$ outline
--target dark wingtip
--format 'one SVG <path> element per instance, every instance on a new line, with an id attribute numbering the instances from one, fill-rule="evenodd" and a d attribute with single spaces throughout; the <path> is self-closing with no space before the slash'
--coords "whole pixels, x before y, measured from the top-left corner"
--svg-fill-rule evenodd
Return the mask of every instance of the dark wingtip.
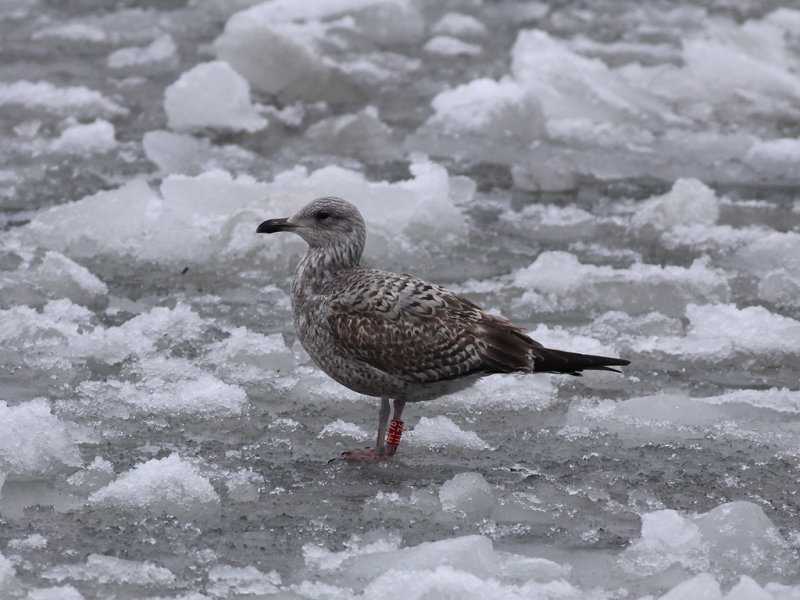
<path id="1" fill-rule="evenodd" d="M 534 371 L 564 373 L 572 375 L 580 375 L 580 371 L 589 370 L 600 370 L 621 373 L 619 369 L 612 367 L 622 367 L 630 364 L 629 360 L 619 358 L 582 354 L 546 348 L 537 349 L 540 356 L 534 359 Z"/>
<path id="2" fill-rule="evenodd" d="M 266 220 L 259 224 L 256 230 L 256 233 L 271 233 L 288 230 L 294 227 L 288 223 L 288 218 L 278 218 L 276 219 L 272 219 Z"/>

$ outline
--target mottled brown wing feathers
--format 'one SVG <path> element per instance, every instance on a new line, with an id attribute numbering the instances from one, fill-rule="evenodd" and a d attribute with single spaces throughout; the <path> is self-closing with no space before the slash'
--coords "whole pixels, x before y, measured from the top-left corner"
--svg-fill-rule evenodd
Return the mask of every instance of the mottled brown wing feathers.
<path id="1" fill-rule="evenodd" d="M 410 276 L 376 272 L 371 285 L 364 285 L 365 279 L 362 272 L 357 285 L 342 288 L 336 296 L 328 321 L 331 332 L 342 352 L 398 377 L 419 383 L 426 383 L 453 378 L 476 372 L 504 372 L 530 369 L 530 351 L 534 342 L 505 319 L 488 315 L 473 303 L 445 289 Z"/>
<path id="2" fill-rule="evenodd" d="M 482 362 L 473 340 L 475 335 L 468 331 L 460 333 L 445 326 L 439 318 L 408 315 L 401 320 L 386 317 L 339 313 L 331 315 L 329 322 L 332 334 L 343 352 L 397 377 L 417 383 L 423 383 L 454 378 L 479 369 Z"/>
<path id="3" fill-rule="evenodd" d="M 545 348 L 503 317 L 487 314 L 474 304 L 447 290 L 410 276 L 368 271 L 360 272 L 352 285 L 340 288 L 331 302 L 328 323 L 333 338 L 343 354 L 362 361 L 399 378 L 418 383 L 427 383 L 450 379 L 472 373 L 529 372 L 549 372 L 576 375 L 583 370 L 608 370 L 628 364 L 627 360 L 615 358 L 574 353 Z"/>
<path id="4" fill-rule="evenodd" d="M 532 367 L 531 359 L 537 359 L 536 348 L 540 345 L 510 323 L 498 317 L 487 315 L 478 325 L 478 329 L 485 348 L 483 354 L 484 370 L 491 372 L 529 371 Z"/>

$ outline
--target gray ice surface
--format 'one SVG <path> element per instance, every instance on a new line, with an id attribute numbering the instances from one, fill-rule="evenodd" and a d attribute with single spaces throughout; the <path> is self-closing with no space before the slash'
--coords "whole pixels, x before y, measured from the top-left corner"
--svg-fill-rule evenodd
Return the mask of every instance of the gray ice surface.
<path id="1" fill-rule="evenodd" d="M 441 598 L 792 598 L 800 595 L 798 474 L 800 467 L 800 12 L 775 3 L 531 2 L 328 0 L 322 2 L 201 0 L 139 3 L 0 0 L 0 593 L 0 598 Z M 404 442 L 392 462 L 357 467 L 328 459 L 372 443 L 378 404 L 327 380 L 298 345 L 291 324 L 287 281 L 305 246 L 299 240 L 253 233 L 261 220 L 290 215 L 314 197 L 336 194 L 358 205 L 368 224 L 366 264 L 434 280 L 521 324 L 545 345 L 630 358 L 624 375 L 488 377 L 467 391 L 406 408 Z"/>

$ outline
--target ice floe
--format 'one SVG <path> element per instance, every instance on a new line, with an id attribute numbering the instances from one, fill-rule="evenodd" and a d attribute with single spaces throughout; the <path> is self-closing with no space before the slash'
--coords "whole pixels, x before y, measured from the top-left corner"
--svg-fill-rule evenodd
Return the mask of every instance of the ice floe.
<path id="1" fill-rule="evenodd" d="M 370 181 L 355 171 L 332 166 L 310 172 L 300 167 L 280 173 L 270 183 L 261 183 L 248 176 L 233 177 L 225 171 L 209 171 L 195 177 L 176 175 L 166 177 L 157 193 L 142 180 L 133 180 L 118 189 L 100 192 L 72 203 L 64 204 L 38 214 L 22 232 L 24 237 L 75 259 L 103 256 L 127 256 L 134 260 L 166 264 L 210 264 L 245 259 L 249 261 L 283 260 L 287 248 L 296 253 L 302 249 L 302 243 L 287 236 L 273 236 L 268 240 L 255 235 L 252 223 L 277 215 L 292 215 L 310 197 L 328 195 L 334 190 L 343 197 L 355 199 L 372 228 L 367 250 L 372 260 L 422 260 L 414 246 L 422 239 L 436 239 L 442 248 L 455 246 L 466 230 L 466 221 L 453 202 L 469 199 L 474 192 L 474 184 L 466 178 L 450 177 L 444 168 L 424 160 L 412 163 L 410 179 L 395 183 Z M 99 227 L 86 227 L 92 221 Z"/>
<path id="2" fill-rule="evenodd" d="M 672 510 L 655 511 L 642 516 L 642 536 L 621 554 L 620 560 L 625 568 L 650 574 L 666 570 L 676 563 L 692 571 L 709 571 L 721 580 L 736 581 L 741 574 L 751 576 L 768 572 L 776 574 L 795 571 L 796 567 L 790 560 L 787 544 L 759 506 L 747 501 L 738 501 L 721 505 L 708 512 L 694 516 L 683 516 Z"/>
<path id="3" fill-rule="evenodd" d="M 708 304 L 700 305 L 691 303 L 686 306 L 686 313 L 689 323 L 685 336 L 671 336 L 642 338 L 636 342 L 635 348 L 637 352 L 672 354 L 687 360 L 699 360 L 712 363 L 729 361 L 735 358 L 755 357 L 760 356 L 769 361 L 795 360 L 800 354 L 800 321 L 772 313 L 763 307 L 755 306 L 740 308 L 730 304 Z"/>
<path id="4" fill-rule="evenodd" d="M 465 42 L 457 38 L 443 35 L 439 35 L 430 39 L 423 47 L 425 51 L 431 54 L 446 56 L 473 56 L 481 53 L 482 49 L 479 45 Z"/>
<path id="5" fill-rule="evenodd" d="M 78 117 L 109 117 L 127 114 L 128 109 L 108 98 L 101 93 L 83 86 L 59 87 L 45 81 L 35 82 L 22 80 L 0 85 L 0 105 L 14 105 L 24 107 L 31 110 L 42 110 L 62 115 L 72 115 Z"/>
<path id="6" fill-rule="evenodd" d="M 661 54 L 649 55 L 655 45 L 588 42 L 582 35 L 566 41 L 538 28 L 520 31 L 512 49 L 510 73 L 494 83 L 503 86 L 492 103 L 478 109 L 478 113 L 492 111 L 521 97 L 527 104 L 541 106 L 540 117 L 533 113 L 528 117 L 544 123 L 536 139 L 519 139 L 503 153 L 481 143 L 462 150 L 461 159 L 512 164 L 515 183 L 524 189 L 543 190 L 573 189 L 581 175 L 609 179 L 660 172 L 676 179 L 687 174 L 722 181 L 737 181 L 754 176 L 767 182 L 772 176 L 796 181 L 797 171 L 790 165 L 791 141 L 779 137 L 762 139 L 763 129 L 730 133 L 723 128 L 703 130 L 702 120 L 710 117 L 724 124 L 734 112 L 780 119 L 794 114 L 800 86 L 795 72 L 797 61 L 784 37 L 794 30 L 797 11 L 779 9 L 760 19 L 750 19 L 738 25 L 724 19 L 709 19 L 684 38 L 678 51 L 667 45 L 659 46 Z M 431 120 L 409 139 L 411 147 L 443 156 L 452 153 L 461 130 L 469 126 L 470 117 L 444 131 Z M 434 97 L 433 107 L 458 91 L 461 104 L 466 105 L 478 90 L 477 80 Z M 490 141 L 499 143 L 506 134 L 502 125 L 485 131 Z M 633 53 L 638 60 L 620 61 L 625 53 Z M 750 93 L 740 96 L 739 90 L 748 89 Z M 612 59 L 624 64 L 609 65 Z"/>
<path id="7" fill-rule="evenodd" d="M 432 29 L 433 33 L 441 35 L 448 35 L 456 37 L 473 38 L 482 38 L 489 34 L 486 26 L 474 17 L 465 14 L 453 12 L 449 12 L 442 16 L 434 25 Z"/>
<path id="8" fill-rule="evenodd" d="M 540 254 L 531 265 L 516 272 L 511 284 L 526 291 L 514 301 L 515 311 L 521 313 L 525 306 L 535 311 L 558 310 L 583 310 L 590 305 L 608 310 L 624 310 L 630 314 L 639 314 L 654 310 L 670 315 L 681 315 L 688 303 L 709 303 L 724 302 L 729 299 L 730 289 L 724 273 L 709 266 L 708 261 L 699 259 L 687 268 L 676 266 L 665 266 L 636 263 L 628 269 L 616 269 L 612 267 L 583 264 L 572 253 L 553 251 Z"/>
<path id="9" fill-rule="evenodd" d="M 101 152 L 108 152 L 116 146 L 115 131 L 114 125 L 103 119 L 97 119 L 91 123 L 83 124 L 75 123 L 70 125 L 63 130 L 58 138 L 53 141 L 51 147 L 52 151 L 85 154 L 89 154 Z"/>
<path id="10" fill-rule="evenodd" d="M 199 599 L 238 597 L 337 598 L 631 598 L 784 600 L 798 597 L 796 480 L 800 410 L 800 203 L 797 199 L 800 11 L 749 4 L 690 6 L 623 3 L 612 11 L 572 3 L 375 0 L 196 0 L 172 6 L 91 8 L 23 0 L 5 0 L 0 15 L 7 74 L 0 93 L 6 142 L 0 151 L 0 507 L 4 533 L 0 557 L 0 596 L 34 600 L 128 597 Z M 374 440 L 376 402 L 325 377 L 299 345 L 293 332 L 287 282 L 305 244 L 289 236 L 259 236 L 253 230 L 263 219 L 289 216 L 315 196 L 339 195 L 358 204 L 368 224 L 366 265 L 423 275 L 513 320 L 546 346 L 629 358 L 625 373 L 591 372 L 583 377 L 492 375 L 437 401 L 406 406 L 404 443 L 392 461 L 355 468 L 332 458 Z"/>
<path id="11" fill-rule="evenodd" d="M 150 562 L 142 562 L 122 559 L 115 557 L 96 554 L 90 554 L 84 563 L 57 566 L 44 573 L 44 578 L 59 582 L 67 580 L 78 581 L 92 581 L 103 584 L 111 582 L 129 585 L 150 586 L 156 586 L 173 585 L 177 583 L 175 576 L 168 569 L 156 565 Z"/>
<path id="12" fill-rule="evenodd" d="M 133 68 L 145 66 L 166 61 L 175 61 L 177 48 L 173 38 L 168 33 L 155 39 L 152 43 L 145 47 L 130 47 L 117 49 L 108 56 L 107 61 L 108 66 L 113 69 L 120 69 Z"/>
<path id="13" fill-rule="evenodd" d="M 176 453 L 162 459 L 154 459 L 140 464 L 128 471 L 121 474 L 113 481 L 89 495 L 89 502 L 97 506 L 113 507 L 130 510 L 141 509 L 157 514 L 163 512 L 183 516 L 188 516 L 219 505 L 219 497 L 207 478 L 200 473 L 194 464 L 182 458 Z"/>
<path id="14" fill-rule="evenodd" d="M 218 128 L 228 130 L 254 132 L 267 127 L 268 121 L 260 115 L 251 102 L 249 83 L 224 61 L 214 61 L 200 64 L 183 74 L 177 81 L 166 89 L 164 106 L 170 128 L 179 131 L 185 131 L 206 128 Z"/>
<path id="15" fill-rule="evenodd" d="M 0 470 L 5 477 L 24 478 L 38 478 L 82 464 L 78 447 L 61 421 L 51 413 L 49 402 L 41 397 L 15 406 L 8 406 L 6 402 L 0 402 Z"/>
<path id="16" fill-rule="evenodd" d="M 444 416 L 439 416 L 434 418 L 422 417 L 412 431 L 405 435 L 405 441 L 413 445 L 434 448 L 445 448 L 449 446 L 454 446 L 477 450 L 489 450 L 490 446 L 473 432 L 463 430 L 450 419 Z"/>

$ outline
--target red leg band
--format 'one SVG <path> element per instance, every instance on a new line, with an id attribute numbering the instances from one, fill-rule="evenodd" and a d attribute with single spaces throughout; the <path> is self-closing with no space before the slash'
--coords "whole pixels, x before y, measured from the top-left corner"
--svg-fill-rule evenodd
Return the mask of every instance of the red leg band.
<path id="1" fill-rule="evenodd" d="M 404 422 L 400 420 L 392 419 L 387 433 L 386 444 L 397 447 L 399 445 L 402 434 Z"/>

